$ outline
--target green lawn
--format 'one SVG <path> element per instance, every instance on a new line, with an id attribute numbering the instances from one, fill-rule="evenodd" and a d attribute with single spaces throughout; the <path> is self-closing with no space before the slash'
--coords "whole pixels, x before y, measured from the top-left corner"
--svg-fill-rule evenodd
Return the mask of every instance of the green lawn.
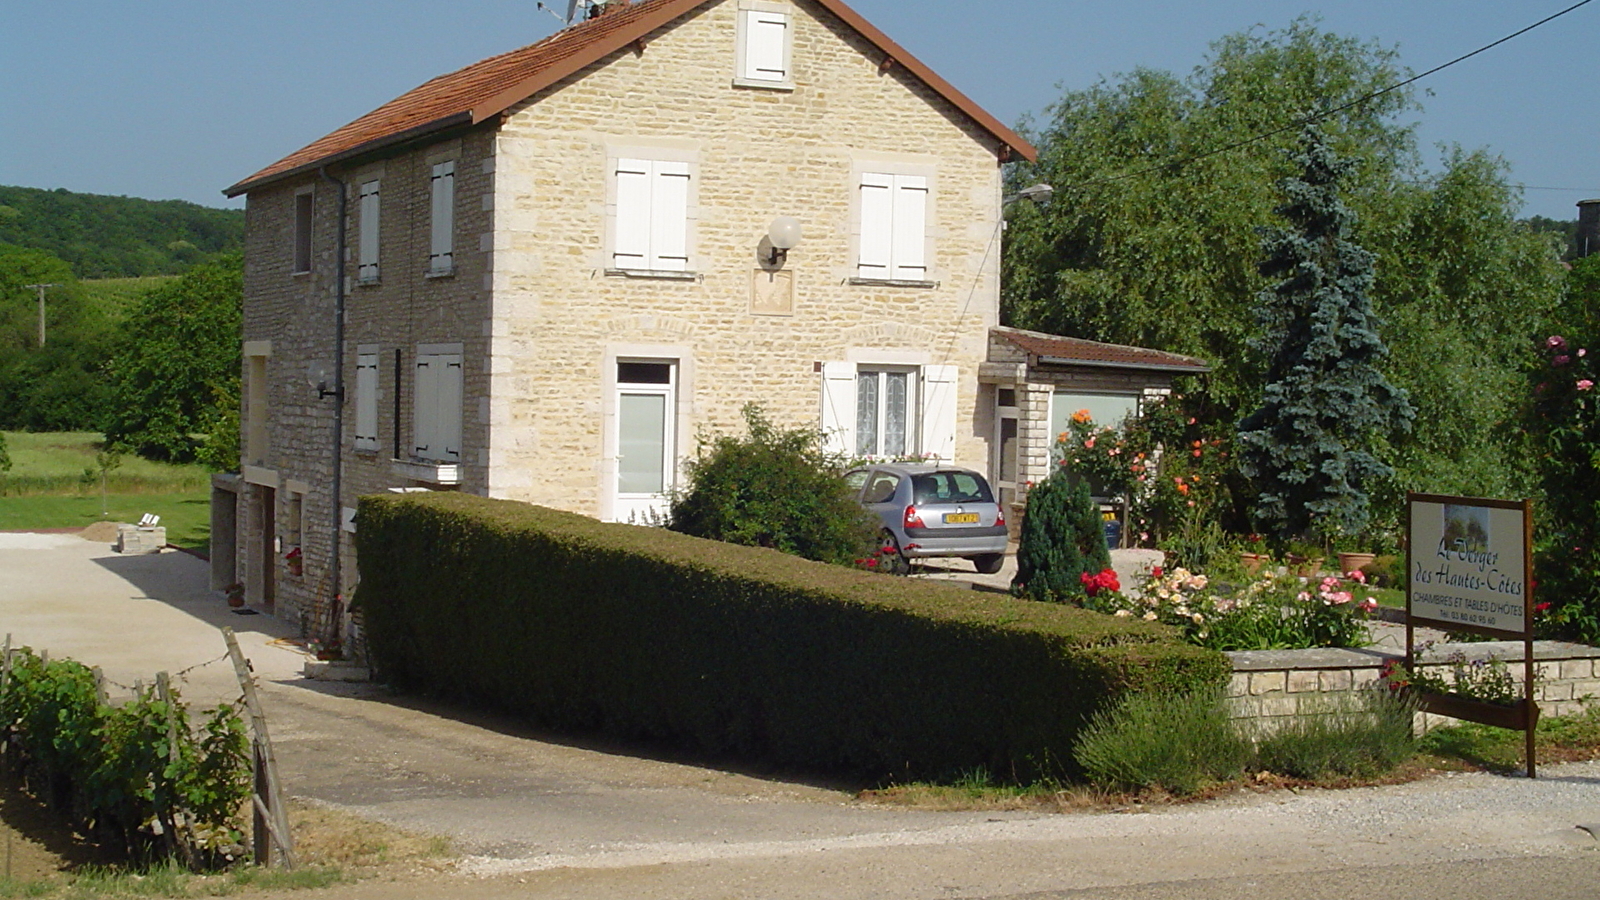
<path id="1" fill-rule="evenodd" d="M 103 436 L 93 432 L 3 432 L 13 468 L 0 475 L 0 497 L 43 494 L 68 495 L 99 493 L 100 481 L 96 458 Z M 207 489 L 210 473 L 200 465 L 176 465 L 152 461 L 125 453 L 107 476 L 108 491 L 121 494 L 186 492 Z"/>
<path id="2" fill-rule="evenodd" d="M 96 461 L 102 435 L 86 432 L 35 433 L 5 432 L 5 438 L 13 466 L 9 472 L 0 474 L 0 531 L 84 527 L 103 520 L 133 524 L 146 512 L 161 516 L 170 544 L 205 551 L 209 545 L 209 472 L 199 465 L 172 465 L 125 455 L 108 476 L 104 507 Z"/>
<path id="3" fill-rule="evenodd" d="M 0 531 L 60 528 L 81 528 L 103 520 L 126 523 L 136 523 L 144 513 L 150 513 L 161 516 L 161 525 L 166 527 L 168 542 L 180 547 L 206 552 L 209 547 L 209 514 L 210 490 L 160 494 L 109 494 L 105 508 L 108 514 L 103 515 L 99 492 L 82 496 L 18 496 L 0 497 Z"/>

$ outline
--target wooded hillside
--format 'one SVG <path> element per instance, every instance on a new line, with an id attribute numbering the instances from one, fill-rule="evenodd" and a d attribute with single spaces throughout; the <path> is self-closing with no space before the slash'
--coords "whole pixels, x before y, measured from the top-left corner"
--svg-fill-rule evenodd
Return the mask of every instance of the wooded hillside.
<path id="1" fill-rule="evenodd" d="M 46 251 L 68 263 L 78 278 L 131 277 L 182 273 L 194 265 L 243 248 L 244 211 L 206 207 L 184 201 L 159 201 L 0 185 L 0 243 Z"/>

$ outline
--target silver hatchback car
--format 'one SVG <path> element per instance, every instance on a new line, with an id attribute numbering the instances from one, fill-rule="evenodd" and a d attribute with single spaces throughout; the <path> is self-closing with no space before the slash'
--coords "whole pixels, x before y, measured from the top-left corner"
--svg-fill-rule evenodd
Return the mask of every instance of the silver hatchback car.
<path id="1" fill-rule="evenodd" d="M 848 471 L 845 482 L 856 492 L 862 505 L 881 519 L 886 560 L 894 572 L 908 571 L 910 559 L 929 557 L 963 557 L 972 561 L 980 573 L 993 574 L 1001 570 L 1008 539 L 1005 518 L 984 476 L 967 469 L 929 464 L 876 464 Z"/>

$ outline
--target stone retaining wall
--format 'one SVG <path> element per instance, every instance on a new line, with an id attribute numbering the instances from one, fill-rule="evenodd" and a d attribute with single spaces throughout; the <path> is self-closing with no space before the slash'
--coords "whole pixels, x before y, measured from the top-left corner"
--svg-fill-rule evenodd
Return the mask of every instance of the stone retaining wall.
<path id="1" fill-rule="evenodd" d="M 1374 685 L 1385 662 L 1402 658 L 1400 654 L 1372 649 L 1315 649 L 1300 650 L 1228 652 L 1234 671 L 1228 692 L 1237 718 L 1255 720 L 1269 732 L 1288 716 L 1312 712 L 1328 697 Z M 1556 641 L 1538 641 L 1533 645 L 1537 671 L 1535 696 L 1543 716 L 1579 713 L 1588 701 L 1600 698 L 1600 648 Z M 1434 646 L 1420 656 L 1424 666 L 1445 665 L 1452 654 L 1459 652 L 1468 660 L 1503 658 L 1520 686 L 1523 674 L 1521 642 L 1504 641 Z M 1420 714 L 1424 730 L 1454 721 L 1430 714 Z"/>

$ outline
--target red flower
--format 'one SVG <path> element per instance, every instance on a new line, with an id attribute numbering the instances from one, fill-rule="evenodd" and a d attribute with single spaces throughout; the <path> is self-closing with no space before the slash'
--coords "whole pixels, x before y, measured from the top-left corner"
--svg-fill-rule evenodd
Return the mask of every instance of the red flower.
<path id="1" fill-rule="evenodd" d="M 1163 567 L 1158 565 L 1153 567 L 1151 571 L 1151 574 L 1153 578 L 1159 579 L 1163 577 Z"/>

